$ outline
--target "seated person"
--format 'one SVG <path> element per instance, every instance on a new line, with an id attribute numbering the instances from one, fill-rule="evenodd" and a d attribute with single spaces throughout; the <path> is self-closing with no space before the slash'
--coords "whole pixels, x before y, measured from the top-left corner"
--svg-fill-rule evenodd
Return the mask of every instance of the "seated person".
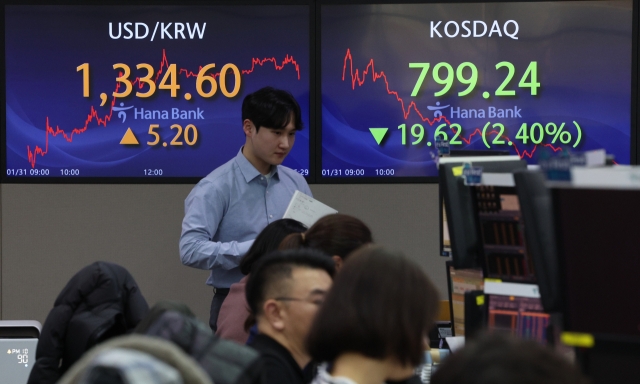
<path id="1" fill-rule="evenodd" d="M 549 348 L 532 341 L 528 341 L 509 337 L 495 333 L 482 335 L 449 357 L 440 365 L 431 378 L 431 384 L 535 384 L 539 383 L 552 384 L 585 384 L 589 382 L 578 370 L 562 357 L 556 354 Z"/>
<path id="2" fill-rule="evenodd" d="M 371 231 L 366 224 L 359 219 L 355 217 L 343 214 L 331 214 L 321 218 L 306 231 L 289 235 L 282 242 L 279 249 L 292 249 L 309 248 L 319 250 L 331 256 L 335 263 L 336 271 L 339 271 L 342 264 L 348 255 L 362 245 L 373 242 Z"/>
<path id="3" fill-rule="evenodd" d="M 209 377 L 211 382 L 217 384 L 262 383 L 262 359 L 258 352 L 247 346 L 238 344 L 232 341 L 222 339 L 215 336 L 209 326 L 197 319 L 186 305 L 180 303 L 163 301 L 154 306 L 147 317 L 140 322 L 136 332 L 146 336 L 170 341 L 180 348 L 185 354 L 199 365 Z M 131 382 L 139 383 L 135 380 Z"/>
<path id="4" fill-rule="evenodd" d="M 241 344 L 245 344 L 248 340 L 249 334 L 245 326 L 249 312 L 245 296 L 245 288 L 248 276 L 245 276 L 238 282 L 231 285 L 229 293 L 221 307 L 218 318 L 216 335 L 222 338 L 235 341 Z M 240 270 L 244 275 L 249 275 L 254 263 L 258 261 L 261 257 L 277 249 L 284 237 L 292 233 L 297 233 L 304 232 L 307 228 L 301 223 L 292 219 L 280 219 L 269 224 L 258 236 L 247 253 L 240 261 Z"/>
<path id="5" fill-rule="evenodd" d="M 344 264 L 314 321 L 308 336 L 306 344 L 310 355 L 315 361 L 328 363 L 329 369 L 321 365 L 313 384 L 351 384 L 382 383 L 388 380 L 405 380 L 413 376 L 414 369 L 423 361 L 425 350 L 428 345 L 427 336 L 429 331 L 435 324 L 439 307 L 438 292 L 421 267 L 398 253 L 392 253 L 381 247 L 364 246 L 352 254 Z"/>
<path id="6" fill-rule="evenodd" d="M 334 272 L 333 260 L 316 250 L 290 250 L 275 252 L 264 257 L 253 267 L 246 286 L 246 297 L 250 310 L 256 320 L 258 335 L 248 344 L 263 355 L 263 384 L 301 384 L 306 382 L 303 369 L 311 360 L 305 346 L 304 341 L 314 317 L 332 283 Z"/>
<path id="7" fill-rule="evenodd" d="M 36 360 L 30 373 L 28 383 L 43 384 L 56 383 L 83 354 L 94 346 L 117 336 L 123 335 L 133 330 L 149 311 L 148 305 L 133 277 L 125 268 L 114 263 L 99 261 L 84 267 L 71 278 L 55 300 L 54 305 L 44 323 L 36 351 Z M 0 383 L 3 378 L 0 371 Z"/>

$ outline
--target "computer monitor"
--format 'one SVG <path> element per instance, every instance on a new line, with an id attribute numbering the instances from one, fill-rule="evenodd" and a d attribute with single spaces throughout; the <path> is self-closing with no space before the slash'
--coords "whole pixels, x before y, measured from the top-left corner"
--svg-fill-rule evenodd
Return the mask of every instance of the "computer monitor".
<path id="1" fill-rule="evenodd" d="M 487 324 L 490 332 L 501 332 L 522 338 L 535 340 L 542 343 L 546 342 L 546 331 L 549 324 L 549 315 L 543 311 L 540 299 L 512 296 L 487 295 L 486 299 L 488 303 L 488 317 Z"/>
<path id="2" fill-rule="evenodd" d="M 520 204 L 512 174 L 485 174 L 483 178 L 483 185 L 471 186 L 472 203 L 478 232 L 480 261 L 485 273 L 485 277 L 507 281 L 536 283 L 534 267 L 528 254 L 524 233 L 525 224 L 522 218 Z M 499 177 L 488 177 L 494 175 Z"/>
<path id="3" fill-rule="evenodd" d="M 446 212 L 444 205 L 443 194 L 440 187 L 439 196 L 440 232 L 440 255 L 446 257 L 451 257 L 451 244 L 447 221 Z M 451 149 L 448 157 L 473 157 L 484 156 L 482 157 L 491 156 L 509 156 L 510 154 L 508 150 L 463 150 Z"/>
<path id="4" fill-rule="evenodd" d="M 35 361 L 36 350 L 42 326 L 38 321 L 22 321 L 0 320 L 0 382 L 7 383 L 14 383 L 18 384 L 27 382 Z"/>
<path id="5" fill-rule="evenodd" d="M 521 338 L 534 340 L 542 343 L 546 343 L 547 328 L 550 321 L 550 315 L 544 312 L 540 299 L 538 287 L 534 284 L 516 283 L 499 283 L 490 281 L 485 283 L 485 300 L 487 307 L 487 327 L 489 332 L 499 332 L 509 334 Z"/>
<path id="6" fill-rule="evenodd" d="M 523 171 L 514 173 L 516 189 L 520 202 L 520 208 L 523 220 L 525 224 L 524 229 L 525 241 L 527 245 L 527 252 L 533 264 L 544 310 L 550 313 L 561 311 L 561 299 L 558 276 L 558 263 L 557 258 L 551 194 L 550 190 L 545 184 L 545 178 L 543 172 L 533 171 Z"/>
<path id="7" fill-rule="evenodd" d="M 640 262 L 640 189 L 621 189 L 554 187 L 551 191 L 552 195 L 559 266 L 564 324 L 565 331 L 587 333 L 597 337 L 640 341 Z"/>
<path id="8" fill-rule="evenodd" d="M 449 259 L 446 264 L 447 272 L 449 300 L 450 302 L 450 310 L 452 326 L 452 331 L 454 336 L 465 336 L 465 293 L 472 291 L 483 290 L 484 286 L 484 282 L 482 270 L 476 269 L 462 269 L 458 270 L 453 267 L 452 263 Z"/>
<path id="9" fill-rule="evenodd" d="M 444 198 L 445 211 L 451 244 L 453 266 L 458 269 L 469 268 L 476 268 L 481 266 L 478 259 L 478 253 L 479 243 L 477 225 L 474 214 L 470 187 L 464 185 L 464 180 L 460 177 L 460 167 L 465 163 L 470 163 L 474 166 L 483 166 L 483 172 L 500 173 L 508 173 L 527 168 L 526 162 L 517 156 L 489 156 L 482 157 L 441 158 L 439 168 L 441 192 Z"/>

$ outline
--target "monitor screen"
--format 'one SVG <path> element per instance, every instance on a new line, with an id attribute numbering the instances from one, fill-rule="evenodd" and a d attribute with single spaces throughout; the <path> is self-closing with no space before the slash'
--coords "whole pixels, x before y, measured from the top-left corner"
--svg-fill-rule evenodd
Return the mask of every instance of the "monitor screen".
<path id="1" fill-rule="evenodd" d="M 476 167 L 482 167 L 483 171 L 487 173 L 509 174 L 516 171 L 526 169 L 526 162 L 515 156 L 486 156 L 488 157 L 444 158 L 440 160 L 440 191 L 443 197 L 443 205 L 445 209 L 446 223 L 450 239 L 451 254 L 453 265 L 457 268 L 475 268 L 483 265 L 479 259 L 480 245 L 479 232 L 477 225 L 476 214 L 474 210 L 471 187 L 467 186 L 461 176 L 463 163 L 469 163 Z"/>
<path id="2" fill-rule="evenodd" d="M 446 209 L 444 206 L 444 197 L 442 187 L 439 188 L 440 220 L 440 255 L 446 257 L 451 257 L 451 242 L 446 214 Z M 450 150 L 449 157 L 467 157 L 490 156 L 508 156 L 510 152 L 506 151 L 484 150 L 480 151 L 468 150 Z"/>
<path id="3" fill-rule="evenodd" d="M 515 187 L 506 186 L 482 185 L 472 187 L 472 197 L 478 225 L 483 263 L 486 273 L 486 277 L 510 281 L 535 282 L 535 270 L 531 259 L 528 255 L 524 232 L 525 223 L 522 219 L 519 199 Z"/>
<path id="4" fill-rule="evenodd" d="M 500 332 L 527 339 L 531 339 L 542 343 L 546 343 L 546 332 L 550 318 L 549 314 L 543 312 L 542 304 L 539 298 L 520 297 L 516 296 L 487 295 L 486 300 L 488 300 L 488 319 L 487 323 L 489 332 Z"/>
<path id="5" fill-rule="evenodd" d="M 640 244 L 638 233 L 640 226 L 640 190 L 622 189 L 599 189 L 553 188 L 552 193 L 558 249 L 563 312 L 566 331 L 618 336 L 630 339 L 640 340 L 640 291 L 640 259 L 638 255 Z"/>
<path id="6" fill-rule="evenodd" d="M 2 372 L 2 378 L 0 381 L 7 383 L 27 383 L 31 370 L 35 361 L 36 350 L 38 338 L 0 338 L 0 372 Z"/>
<path id="7" fill-rule="evenodd" d="M 245 95 L 270 85 L 291 92 L 301 106 L 304 129 L 297 133 L 295 145 L 283 163 L 306 176 L 310 176 L 310 7 L 306 5 L 151 6 L 135 5 L 92 5 L 72 6 L 6 5 L 4 9 L 5 93 L 3 181 L 55 180 L 110 179 L 137 182 L 153 179 L 201 178 L 236 155 L 245 141 L 242 125 L 241 105 Z"/>
<path id="8" fill-rule="evenodd" d="M 477 269 L 456 269 L 452 266 L 448 265 L 449 284 L 451 312 L 452 312 L 452 327 L 455 336 L 465 336 L 464 297 L 465 292 L 483 290 L 484 285 L 483 274 L 481 270 Z"/>
<path id="9" fill-rule="evenodd" d="M 616 1 L 586 1 L 325 5 L 321 6 L 321 179 L 364 178 L 384 179 L 438 176 L 436 139 L 448 140 L 452 149 L 489 150 L 507 150 L 531 163 L 537 163 L 537 157 L 544 147 L 547 151 L 604 149 L 614 155 L 618 164 L 629 164 L 631 151 L 633 47 L 633 0 Z"/>

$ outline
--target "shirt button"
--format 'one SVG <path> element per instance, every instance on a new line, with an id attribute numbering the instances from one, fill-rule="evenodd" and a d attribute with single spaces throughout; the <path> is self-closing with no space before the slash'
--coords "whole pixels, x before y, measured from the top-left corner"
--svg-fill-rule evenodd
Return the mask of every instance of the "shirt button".
<path id="1" fill-rule="evenodd" d="M 264 180 L 264 177 L 259 178 L 262 180 Z"/>
<path id="2" fill-rule="evenodd" d="M 273 218 L 273 215 L 269 215 L 270 218 Z"/>
<path id="3" fill-rule="evenodd" d="M 270 191 L 266 191 L 267 195 L 269 192 Z"/>

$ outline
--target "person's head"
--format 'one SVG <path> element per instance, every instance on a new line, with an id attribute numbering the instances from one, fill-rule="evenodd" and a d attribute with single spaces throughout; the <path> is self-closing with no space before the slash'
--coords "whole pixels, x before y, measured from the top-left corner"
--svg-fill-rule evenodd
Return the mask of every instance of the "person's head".
<path id="1" fill-rule="evenodd" d="M 307 229 L 303 224 L 296 220 L 290 219 L 281 219 L 273 222 L 266 226 L 256 238 L 250 249 L 241 260 L 239 266 L 241 271 L 244 275 L 248 275 L 256 261 L 263 256 L 273 251 L 277 250 L 282 240 L 288 235 L 294 233 L 299 233 L 303 232 Z"/>
<path id="2" fill-rule="evenodd" d="M 461 350 L 446 358 L 431 378 L 431 383 L 436 384 L 535 384 L 539 383 L 552 384 L 580 384 L 588 382 L 578 370 L 562 357 L 555 354 L 552 350 L 533 341 L 527 341 L 494 333 L 482 335 L 468 344 Z"/>
<path id="3" fill-rule="evenodd" d="M 242 110 L 243 131 L 246 137 L 243 153 L 251 163 L 255 166 L 257 170 L 264 174 L 268 173 L 271 166 L 281 164 L 293 146 L 296 132 L 303 128 L 300 106 L 292 95 L 287 91 L 275 89 L 271 87 L 265 87 L 246 96 L 243 101 Z"/>
<path id="4" fill-rule="evenodd" d="M 413 369 L 421 363 L 427 344 L 427 334 L 435 323 L 439 307 L 439 299 L 437 290 L 420 266 L 398 253 L 392 252 L 377 246 L 364 246 L 351 255 L 336 278 L 332 287 L 314 321 L 307 339 L 307 348 L 313 360 L 332 362 L 345 353 L 354 353 L 392 365 L 387 378 L 391 380 L 403 379 L 411 375 Z"/>
<path id="5" fill-rule="evenodd" d="M 254 266 L 246 284 L 246 298 L 251 314 L 255 317 L 259 333 L 269 336 L 277 341 L 286 348 L 294 355 L 307 355 L 304 346 L 304 340 L 313 319 L 319 307 L 323 302 L 332 282 L 332 278 L 335 272 L 332 260 L 317 250 L 289 250 L 274 252 L 260 259 Z"/>
<path id="6" fill-rule="evenodd" d="M 339 270 L 343 262 L 351 252 L 365 244 L 373 242 L 371 231 L 366 224 L 357 218 L 344 214 L 331 214 L 321 218 L 305 232 L 290 235 L 285 238 L 280 245 L 280 249 L 293 249 L 306 248 L 317 249 L 331 256 L 336 264 L 336 269 Z"/>

